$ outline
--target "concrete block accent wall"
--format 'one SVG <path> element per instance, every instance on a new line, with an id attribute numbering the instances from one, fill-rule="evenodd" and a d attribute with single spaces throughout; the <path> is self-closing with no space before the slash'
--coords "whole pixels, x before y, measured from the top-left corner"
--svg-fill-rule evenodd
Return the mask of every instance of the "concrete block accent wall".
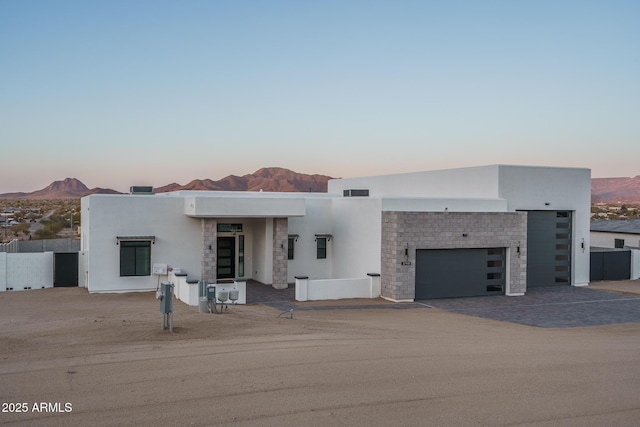
<path id="1" fill-rule="evenodd" d="M 288 235 L 288 218 L 274 218 L 273 223 L 273 253 L 272 286 L 277 289 L 284 289 L 288 288 L 287 273 L 287 269 L 288 261 L 287 257 Z"/>
<path id="2" fill-rule="evenodd" d="M 506 286 L 508 294 L 523 294 L 526 290 L 527 213 L 522 212 L 408 212 L 384 211 L 382 215 L 382 252 L 381 293 L 383 297 L 398 301 L 415 300 L 416 249 L 507 248 L 508 276 Z M 405 257 L 405 250 L 408 246 L 408 258 Z"/>
<path id="3" fill-rule="evenodd" d="M 59 239 L 27 240 L 21 241 L 18 242 L 18 252 L 23 253 L 42 252 L 46 252 L 50 251 L 55 252 L 79 252 L 81 248 L 80 240 L 74 240 L 70 238 L 61 238 Z"/>
<path id="4" fill-rule="evenodd" d="M 202 235 L 201 256 L 201 278 L 209 283 L 216 283 L 217 276 L 216 271 L 217 249 L 217 220 L 208 218 L 201 218 Z"/>

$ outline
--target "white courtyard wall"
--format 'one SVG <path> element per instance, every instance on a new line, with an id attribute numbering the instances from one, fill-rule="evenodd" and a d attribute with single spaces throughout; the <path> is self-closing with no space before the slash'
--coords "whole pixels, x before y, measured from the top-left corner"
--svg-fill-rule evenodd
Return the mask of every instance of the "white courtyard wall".
<path id="1" fill-rule="evenodd" d="M 53 266 L 54 252 L 45 252 L 43 253 L 8 253 L 6 259 L 6 288 L 11 288 L 15 290 L 52 288 L 54 279 L 53 274 Z"/>
<path id="2" fill-rule="evenodd" d="M 7 257 L 8 253 L 4 252 L 0 252 L 0 292 L 2 292 L 6 291 L 7 285 Z"/>
<path id="3" fill-rule="evenodd" d="M 640 279 L 640 250 L 638 249 L 631 249 L 631 264 L 630 279 L 635 280 Z"/>

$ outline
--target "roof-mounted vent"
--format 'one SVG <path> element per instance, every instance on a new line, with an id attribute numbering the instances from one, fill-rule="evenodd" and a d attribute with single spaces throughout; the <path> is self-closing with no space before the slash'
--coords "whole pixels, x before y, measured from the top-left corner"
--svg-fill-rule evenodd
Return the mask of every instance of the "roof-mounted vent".
<path id="1" fill-rule="evenodd" d="M 130 194 L 141 195 L 153 195 L 154 193 L 154 188 L 151 186 L 131 186 L 130 189 Z"/>
<path id="2" fill-rule="evenodd" d="M 367 189 L 346 189 L 348 190 L 343 190 L 343 197 L 368 197 L 369 195 L 369 190 Z"/>

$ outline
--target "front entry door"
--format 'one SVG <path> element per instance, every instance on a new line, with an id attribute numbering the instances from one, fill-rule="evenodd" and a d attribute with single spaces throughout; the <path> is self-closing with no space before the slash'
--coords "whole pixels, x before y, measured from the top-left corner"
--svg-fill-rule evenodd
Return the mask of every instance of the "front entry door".
<path id="1" fill-rule="evenodd" d="M 217 278 L 222 279 L 235 278 L 235 237 L 217 237 Z"/>

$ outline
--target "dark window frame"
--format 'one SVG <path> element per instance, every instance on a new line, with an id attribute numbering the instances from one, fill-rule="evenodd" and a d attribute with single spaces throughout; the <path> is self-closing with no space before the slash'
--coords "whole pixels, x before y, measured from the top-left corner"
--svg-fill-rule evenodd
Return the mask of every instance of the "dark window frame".
<path id="1" fill-rule="evenodd" d="M 119 242 L 120 248 L 120 277 L 132 277 L 151 276 L 151 246 L 152 242 L 149 240 L 122 240 Z"/>
<path id="2" fill-rule="evenodd" d="M 317 237 L 316 240 L 316 253 L 317 259 L 326 259 L 327 257 L 327 238 L 325 237 Z"/>
<path id="3" fill-rule="evenodd" d="M 294 258 L 294 247 L 295 239 L 294 237 L 290 237 L 288 238 L 287 255 L 287 259 L 289 260 L 293 260 Z"/>

